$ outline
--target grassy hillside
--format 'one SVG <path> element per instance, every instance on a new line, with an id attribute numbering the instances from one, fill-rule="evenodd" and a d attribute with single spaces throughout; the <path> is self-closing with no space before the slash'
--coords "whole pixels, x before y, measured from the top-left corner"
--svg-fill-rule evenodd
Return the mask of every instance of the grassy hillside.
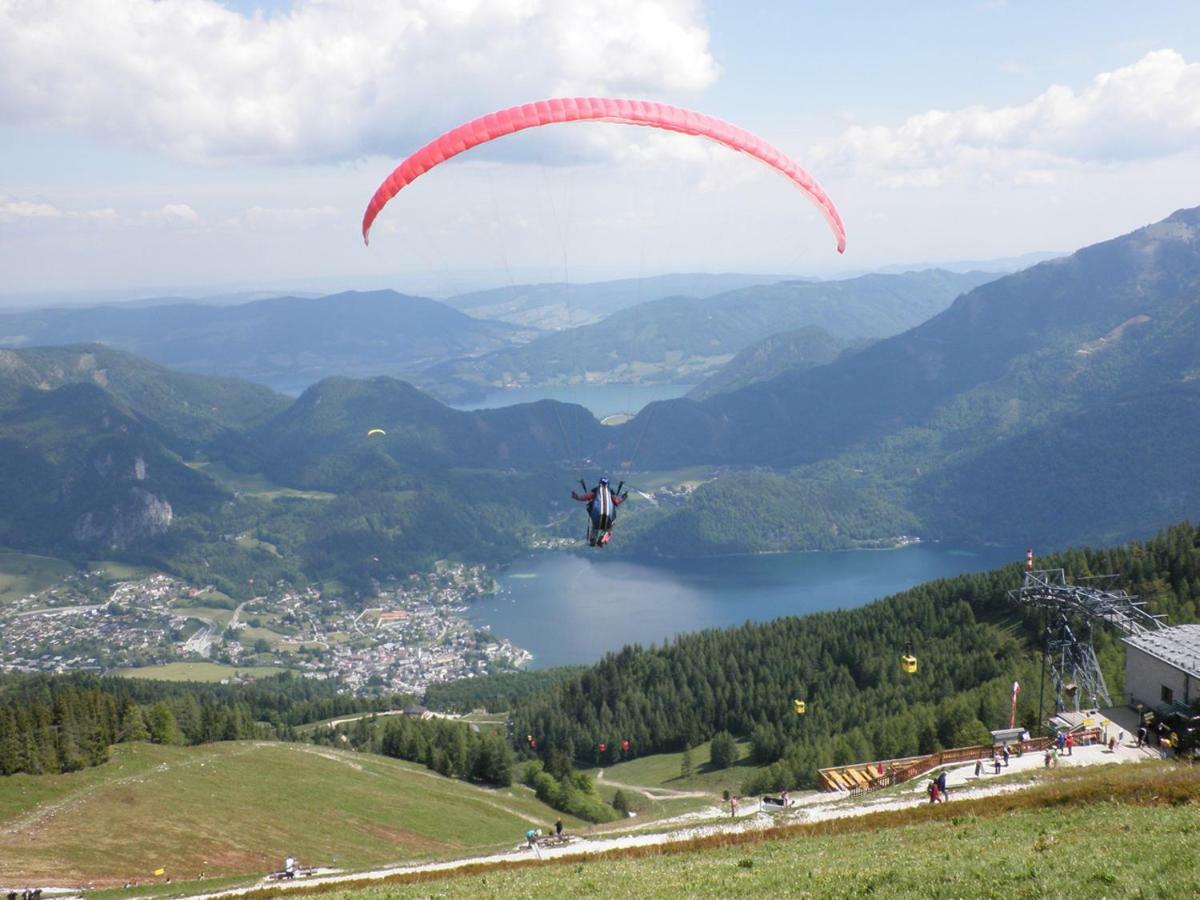
<path id="1" fill-rule="evenodd" d="M 1194 768 L 1172 765 L 1143 765 L 1064 773 L 1024 792 L 811 825 L 796 825 L 737 835 L 717 835 L 670 847 L 648 847 L 587 861 L 535 862 L 483 868 L 465 875 L 399 879 L 384 886 L 365 886 L 321 895 L 332 898 L 592 896 L 606 894 L 617 884 L 625 896 L 662 897 L 822 896 L 963 897 L 1195 896 L 1200 889 L 1200 870 L 1195 865 L 1194 851 L 1200 781 Z"/>
<path id="2" fill-rule="evenodd" d="M 116 746 L 109 764 L 75 773 L 51 776 L 14 775 L 0 780 L 0 885 L 27 881 L 45 883 L 122 883 L 128 879 L 144 880 L 161 865 L 178 880 L 205 875 L 261 874 L 278 866 L 289 853 L 310 864 L 357 867 L 515 846 L 533 822 L 544 828 L 560 815 L 537 801 L 524 787 L 495 792 L 438 776 L 421 767 L 386 758 L 296 744 L 256 742 L 232 742 L 185 748 L 140 744 Z"/>
<path id="3" fill-rule="evenodd" d="M 4 549 L 0 549 L 0 606 L 15 601 L 28 594 L 44 590 L 75 571 L 75 567 L 66 561 L 54 558 Z"/>
<path id="4" fill-rule="evenodd" d="M 237 675 L 261 678 L 274 676 L 285 670 L 277 667 L 257 666 L 235 666 L 206 662 L 178 662 L 160 665 L 121 669 L 115 673 L 130 678 L 138 678 L 158 681 L 218 683 Z M 197 614 L 206 614 L 197 610 Z"/>
<path id="5" fill-rule="evenodd" d="M 737 742 L 738 761 L 724 770 L 713 768 L 710 763 L 710 742 L 706 741 L 691 749 L 692 774 L 686 778 L 681 775 L 683 752 L 657 754 L 587 771 L 594 780 L 598 794 L 607 802 L 611 803 L 617 791 L 621 791 L 641 821 L 712 809 L 722 803 L 724 790 L 738 796 L 745 781 L 764 767 L 753 765 L 750 741 Z"/>

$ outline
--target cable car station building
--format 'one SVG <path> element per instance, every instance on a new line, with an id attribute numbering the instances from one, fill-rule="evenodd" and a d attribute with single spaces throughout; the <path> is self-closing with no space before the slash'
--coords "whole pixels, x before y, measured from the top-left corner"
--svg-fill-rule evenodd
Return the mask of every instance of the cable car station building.
<path id="1" fill-rule="evenodd" d="M 1131 705 L 1141 704 L 1153 708 L 1171 707 L 1176 704 L 1189 705 L 1200 699 L 1200 624 L 1185 624 L 1129 635 L 1122 639 L 1125 646 L 1125 700 Z"/>

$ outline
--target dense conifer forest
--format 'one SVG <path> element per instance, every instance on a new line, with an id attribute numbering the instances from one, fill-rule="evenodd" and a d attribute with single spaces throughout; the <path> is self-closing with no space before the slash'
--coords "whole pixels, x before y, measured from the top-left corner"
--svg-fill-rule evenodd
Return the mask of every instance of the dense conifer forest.
<path id="1" fill-rule="evenodd" d="M 124 741 L 149 741 L 166 744 L 198 744 L 213 741 L 247 739 L 295 739 L 295 726 L 336 716 L 402 705 L 412 698 L 389 696 L 362 698 L 336 692 L 335 685 L 287 674 L 242 685 L 220 685 L 166 682 L 76 674 L 56 676 L 11 674 L 0 676 L 0 775 L 22 772 L 37 774 L 70 771 L 106 762 L 110 745 Z"/>
<path id="2" fill-rule="evenodd" d="M 356 750 L 375 753 L 422 764 L 441 775 L 500 786 L 509 786 L 513 780 L 513 754 L 502 729 L 491 726 L 472 726 L 462 722 L 440 718 L 424 720 L 402 716 L 378 718 L 371 715 L 333 729 L 319 728 L 312 735 L 313 742 L 335 746 L 349 746 Z"/>
<path id="3" fill-rule="evenodd" d="M 421 763 L 443 774 L 495 784 L 512 782 L 514 749 L 524 759 L 539 758 L 559 784 L 574 784 L 573 765 L 611 764 L 619 759 L 685 749 L 725 732 L 751 741 L 753 763 L 768 767 L 746 783 L 747 792 L 811 784 L 818 766 L 902 756 L 986 740 L 990 729 L 1007 723 L 1011 682 L 1022 682 L 1019 722 L 1036 728 L 1043 624 L 1037 611 L 1013 606 L 1007 592 L 1020 584 L 1021 566 L 1016 563 L 993 571 L 934 581 L 864 607 L 685 635 L 662 647 L 625 647 L 592 667 L 485 678 L 431 690 L 430 698 L 446 708 L 508 709 L 511 740 L 494 728 L 475 731 L 465 724 L 367 718 L 336 731 L 320 729 L 316 741 L 342 740 L 355 747 Z M 411 699 L 397 696 L 359 698 L 337 692 L 336 685 L 286 674 L 239 686 L 157 682 L 82 674 L 58 675 L 0 675 L 0 774 L 63 772 L 103 763 L 113 742 L 142 740 L 188 744 L 237 739 L 298 739 L 297 726 L 338 716 L 398 708 Z M 1037 560 L 1040 568 L 1064 568 L 1073 580 L 1114 573 L 1114 584 L 1144 598 L 1150 610 L 1178 623 L 1200 619 L 1200 529 L 1183 522 L 1146 541 L 1103 550 L 1077 549 Z M 1114 699 L 1123 689 L 1122 651 L 1116 634 L 1097 628 L 1096 647 Z M 910 642 L 921 666 L 915 676 L 902 673 L 898 659 Z M 792 700 L 805 700 L 806 714 L 795 715 Z M 558 798 L 564 809 L 575 796 L 571 789 Z"/>
<path id="4" fill-rule="evenodd" d="M 989 729 L 1007 725 L 1012 681 L 1024 684 L 1018 715 L 1020 723 L 1035 729 L 1041 668 L 1039 613 L 1012 605 L 1006 593 L 1021 582 L 1021 565 L 1017 563 L 992 571 L 931 582 L 865 607 L 684 635 L 664 647 L 628 647 L 548 692 L 514 703 L 515 734 L 535 736 L 542 758 L 563 754 L 582 764 L 609 764 L 621 758 L 685 749 L 725 730 L 751 740 L 753 762 L 772 767 L 746 787 L 750 791 L 810 785 L 819 766 L 901 756 L 987 740 Z M 1038 567 L 1063 568 L 1074 579 L 1114 573 L 1114 584 L 1147 599 L 1150 610 L 1177 623 L 1196 620 L 1200 602 L 1200 534 L 1194 526 L 1181 523 L 1146 541 L 1103 550 L 1078 549 L 1038 560 Z M 1113 696 L 1119 698 L 1123 684 L 1119 639 L 1097 628 L 1097 648 Z M 920 663 L 917 675 L 903 674 L 898 661 L 910 641 Z M 793 698 L 807 702 L 804 716 L 793 713 Z"/>

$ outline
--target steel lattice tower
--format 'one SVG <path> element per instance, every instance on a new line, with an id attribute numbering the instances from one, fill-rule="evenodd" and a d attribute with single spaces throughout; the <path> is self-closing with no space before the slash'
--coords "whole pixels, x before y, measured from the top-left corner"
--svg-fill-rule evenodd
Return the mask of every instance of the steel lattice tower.
<path id="1" fill-rule="evenodd" d="M 1009 597 L 1015 603 L 1035 606 L 1046 611 L 1050 618 L 1046 628 L 1046 666 L 1051 673 L 1055 694 L 1055 712 L 1062 711 L 1069 696 L 1078 712 L 1081 695 L 1089 697 L 1092 706 L 1112 706 L 1112 700 L 1096 657 L 1093 641 L 1093 622 L 1106 622 L 1125 635 L 1140 634 L 1161 628 L 1163 617 L 1147 613 L 1141 600 L 1123 590 L 1108 591 L 1095 586 L 1070 584 L 1063 569 L 1045 570 L 1026 570 L 1021 588 L 1009 591 Z M 1102 576 L 1091 580 L 1107 580 L 1116 576 Z"/>

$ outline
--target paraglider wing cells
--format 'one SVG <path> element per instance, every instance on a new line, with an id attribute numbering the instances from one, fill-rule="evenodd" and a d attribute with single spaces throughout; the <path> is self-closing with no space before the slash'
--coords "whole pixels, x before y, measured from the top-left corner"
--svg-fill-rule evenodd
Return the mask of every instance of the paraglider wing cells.
<path id="1" fill-rule="evenodd" d="M 556 98 L 519 105 L 485 115 L 458 126 L 435 139 L 405 159 L 378 188 L 367 207 L 362 224 L 363 241 L 369 242 L 369 232 L 380 211 L 399 191 L 440 163 L 476 146 L 519 131 L 545 125 L 578 121 L 597 121 L 651 127 L 707 138 L 759 160 L 784 176 L 809 196 L 827 221 L 835 236 L 838 253 L 844 252 L 846 240 L 844 227 L 836 207 L 816 181 L 794 160 L 754 134 L 722 120 L 703 114 L 659 102 L 608 98 Z"/>

